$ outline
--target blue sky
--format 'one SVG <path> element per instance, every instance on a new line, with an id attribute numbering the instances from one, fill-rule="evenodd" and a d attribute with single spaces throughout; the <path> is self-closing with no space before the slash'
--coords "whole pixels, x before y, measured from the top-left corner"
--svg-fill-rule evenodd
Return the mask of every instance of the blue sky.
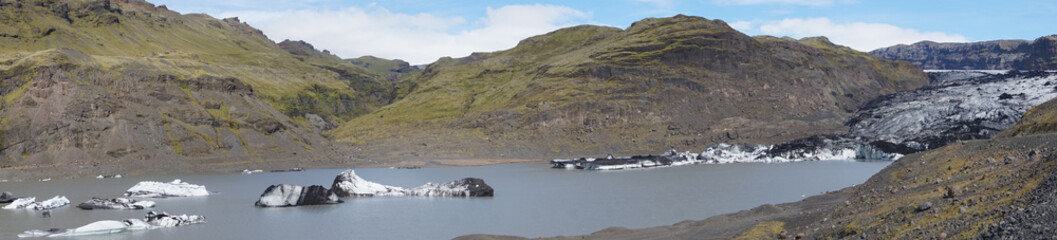
<path id="1" fill-rule="evenodd" d="M 182 13 L 206 13 L 219 18 L 236 16 L 263 31 L 273 40 L 300 39 L 345 58 L 367 55 L 408 60 L 414 64 L 425 64 L 444 56 L 462 57 L 474 52 L 484 52 L 508 49 L 524 38 L 545 33 L 563 27 L 585 24 L 603 25 L 624 28 L 636 21 L 649 17 L 666 17 L 681 14 L 724 20 L 737 29 L 750 35 L 769 35 L 794 37 L 827 36 L 834 42 L 864 51 L 891 45 L 928 40 L 943 42 L 956 42 L 1004 39 L 1034 39 L 1041 36 L 1057 34 L 1057 0 L 970 1 L 938 0 L 931 1 L 803 0 L 686 0 L 536 1 L 426 1 L 392 0 L 385 1 L 321 0 L 286 1 L 280 0 L 153 0 L 151 2 Z"/>

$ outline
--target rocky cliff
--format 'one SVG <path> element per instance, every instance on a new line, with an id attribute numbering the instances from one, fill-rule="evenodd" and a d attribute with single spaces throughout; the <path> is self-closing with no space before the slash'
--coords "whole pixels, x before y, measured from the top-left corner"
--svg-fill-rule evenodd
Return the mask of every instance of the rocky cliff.
<path id="1" fill-rule="evenodd" d="M 26 174 L 45 175 L 64 175 L 174 171 L 226 171 L 248 165 L 290 167 L 317 161 L 345 161 L 317 131 L 326 130 L 315 125 L 331 125 L 373 110 L 391 101 L 393 84 L 367 70 L 336 58 L 294 55 L 285 51 L 258 31 L 234 18 L 221 20 L 200 14 L 183 15 L 146 2 L 133 0 L 71 1 L 60 0 L 0 1 L 0 93 L 3 97 L 0 113 L 0 176 L 9 177 Z"/>
<path id="2" fill-rule="evenodd" d="M 959 70 L 1053 70 L 1057 69 L 1057 35 L 1052 35 L 1039 38 L 1033 41 L 1021 40 L 1002 40 L 966 43 L 939 43 L 928 41 L 924 41 L 909 45 L 899 45 L 875 50 L 870 52 L 884 59 L 907 61 L 926 69 Z"/>
<path id="3" fill-rule="evenodd" d="M 357 144 L 363 155 L 373 159 L 545 157 L 604 153 L 629 154 L 677 149 L 699 149 L 720 142 L 774 143 L 819 134 L 839 133 L 848 130 L 842 123 L 852 112 L 878 95 L 916 88 L 927 83 L 927 76 L 911 64 L 883 60 L 830 42 L 825 37 L 797 39 L 748 36 L 734 30 L 722 21 L 676 15 L 670 18 L 644 19 L 625 29 L 594 26 L 572 27 L 525 39 L 512 49 L 489 53 L 476 53 L 464 58 L 446 58 L 432 64 L 410 80 L 413 90 L 404 98 L 375 112 L 356 118 L 328 134 L 334 138 Z"/>

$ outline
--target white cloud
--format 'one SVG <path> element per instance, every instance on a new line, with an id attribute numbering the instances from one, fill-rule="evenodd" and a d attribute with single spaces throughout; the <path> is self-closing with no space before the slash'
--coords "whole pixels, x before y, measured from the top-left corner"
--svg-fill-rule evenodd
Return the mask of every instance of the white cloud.
<path id="1" fill-rule="evenodd" d="M 509 5 L 498 8 L 486 8 L 486 17 L 472 22 L 460 17 L 444 17 L 427 14 L 411 14 L 395 13 L 381 7 L 369 6 L 365 8 L 351 7 L 340 10 L 307 10 L 283 12 L 237 12 L 223 13 L 224 17 L 237 16 L 263 31 L 273 40 L 293 39 L 306 41 L 321 49 L 326 49 L 340 56 L 348 58 L 366 55 L 402 59 L 415 64 L 430 63 L 443 56 L 459 57 L 466 56 L 473 52 L 495 51 L 511 48 L 524 38 L 545 33 L 574 24 L 577 19 L 586 18 L 591 15 L 568 7 L 538 4 L 534 5 Z M 476 28 L 467 28 L 467 26 L 481 26 Z"/>
<path id="2" fill-rule="evenodd" d="M 778 21 L 758 21 L 754 22 L 742 21 L 737 21 L 730 24 L 734 28 L 744 32 L 780 36 L 788 36 L 796 38 L 819 36 L 826 36 L 834 43 L 847 46 L 860 51 L 869 51 L 898 44 L 909 44 L 925 40 L 940 42 L 967 42 L 966 37 L 958 34 L 939 32 L 924 32 L 913 29 L 902 28 L 897 26 L 881 23 L 852 22 L 848 23 L 836 23 L 827 18 L 791 18 Z"/>
<path id="3" fill-rule="evenodd" d="M 819 6 L 830 6 L 836 3 L 838 0 L 715 0 L 714 2 L 718 4 L 725 5 L 749 5 L 772 4 L 785 4 L 796 5 Z"/>

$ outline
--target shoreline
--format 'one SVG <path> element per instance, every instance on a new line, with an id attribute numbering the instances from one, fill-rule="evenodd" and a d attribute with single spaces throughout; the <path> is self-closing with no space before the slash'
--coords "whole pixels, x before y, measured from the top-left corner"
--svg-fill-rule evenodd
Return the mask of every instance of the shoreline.
<path id="1" fill-rule="evenodd" d="M 365 168 L 428 168 L 451 167 L 467 167 L 514 163 L 539 162 L 549 161 L 542 158 L 513 158 L 509 159 L 491 158 L 483 158 L 481 159 L 446 159 L 424 160 L 408 160 L 397 162 L 369 162 L 365 160 L 344 161 L 322 160 L 305 161 L 287 160 L 226 162 L 191 165 L 187 163 L 177 163 L 151 169 L 121 169 L 122 166 L 104 165 L 88 168 L 77 166 L 67 166 L 56 164 L 37 166 L 19 166 L 0 168 L 0 181 L 13 182 L 38 181 L 42 179 L 69 179 L 93 177 L 100 175 L 110 175 L 119 174 L 123 176 L 139 176 L 163 173 L 182 174 L 211 174 L 240 173 L 243 169 L 255 170 L 259 169 L 264 171 L 285 170 L 296 168 L 310 169 Z"/>

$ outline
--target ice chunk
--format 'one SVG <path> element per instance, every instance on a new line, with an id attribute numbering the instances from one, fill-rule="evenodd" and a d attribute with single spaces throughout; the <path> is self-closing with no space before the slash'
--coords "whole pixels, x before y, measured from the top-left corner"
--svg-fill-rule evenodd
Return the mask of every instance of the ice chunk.
<path id="1" fill-rule="evenodd" d="M 16 199 L 9 204 L 3 207 L 3 209 L 22 209 L 31 204 L 35 202 L 36 198 L 34 197 L 26 197 L 24 198 L 20 198 Z"/>
<path id="2" fill-rule="evenodd" d="M 337 176 L 333 184 L 332 189 L 339 197 L 366 196 L 419 196 L 442 197 L 478 197 L 493 196 L 494 190 L 481 179 L 477 178 L 466 178 L 442 184 L 430 183 L 415 188 L 407 189 L 379 184 L 365 180 L 356 175 L 354 171 L 350 169 L 344 171 Z"/>
<path id="3" fill-rule="evenodd" d="M 152 198 L 177 197 L 206 196 L 210 194 L 207 190 L 205 186 L 191 184 L 183 182 L 179 179 L 176 179 L 169 183 L 156 182 L 152 181 L 146 181 L 140 182 L 127 190 L 125 194 L 128 197 L 148 197 Z"/>
<path id="4" fill-rule="evenodd" d="M 124 222 L 111 220 L 104 220 L 95 222 L 76 228 L 47 235 L 47 237 L 56 237 L 79 236 L 100 235 L 118 233 L 127 230 L 127 226 Z"/>
<path id="5" fill-rule="evenodd" d="M 153 208 L 156 203 L 152 201 L 136 200 L 125 198 L 104 199 L 98 198 L 94 198 L 77 205 L 78 208 L 89 210 L 98 209 L 138 209 Z"/>
<path id="6" fill-rule="evenodd" d="M 149 211 L 146 217 L 146 222 L 155 227 L 161 227 L 165 228 L 170 227 L 174 227 L 186 225 L 203 223 L 205 222 L 205 218 L 199 215 L 188 215 L 184 214 L 178 215 L 170 215 L 164 212 L 160 213 Z"/>
<path id="7" fill-rule="evenodd" d="M 50 199 L 46 200 L 42 202 L 35 202 L 36 198 L 34 197 L 21 198 L 17 199 L 10 204 L 2 208 L 5 209 L 23 209 L 44 210 L 56 208 L 64 206 L 69 204 L 71 202 L 64 196 L 57 196 Z"/>
<path id="8" fill-rule="evenodd" d="M 333 191 L 329 190 L 322 186 L 318 185 L 313 185 L 308 187 L 304 187 L 296 185 L 282 184 L 269 186 L 254 205 L 259 207 L 284 207 L 310 205 L 329 204 L 341 203 L 342 202 Z"/>
<path id="9" fill-rule="evenodd" d="M 405 195 L 405 189 L 399 187 L 389 186 L 368 181 L 361 178 L 355 174 L 354 170 L 349 169 L 340 173 L 335 179 L 332 185 L 332 190 L 340 197 L 363 196 L 400 196 Z"/>

